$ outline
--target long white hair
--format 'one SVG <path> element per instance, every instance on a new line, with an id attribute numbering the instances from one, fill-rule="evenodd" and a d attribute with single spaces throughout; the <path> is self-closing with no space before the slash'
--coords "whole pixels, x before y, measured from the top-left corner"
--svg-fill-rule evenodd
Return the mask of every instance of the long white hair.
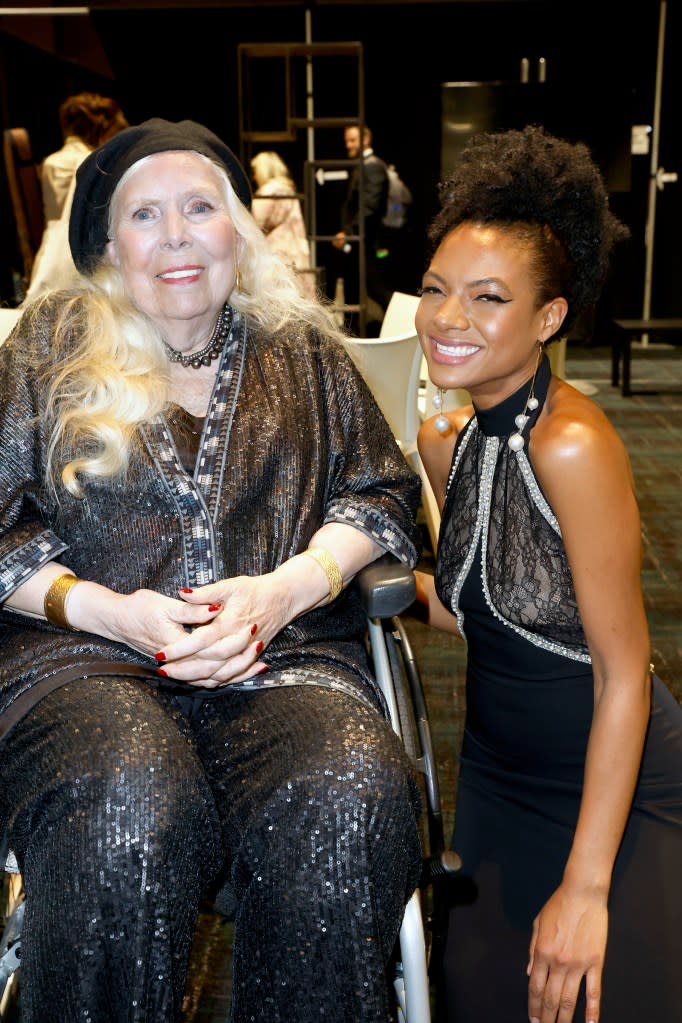
<path id="1" fill-rule="evenodd" d="M 122 275 L 104 253 L 93 272 L 83 277 L 78 287 L 61 294 L 53 334 L 53 361 L 47 373 L 46 413 L 50 418 L 50 437 L 48 453 L 48 481 L 56 491 L 59 480 L 73 496 L 82 496 L 79 475 L 110 479 L 124 474 L 136 444 L 138 427 L 162 412 L 169 400 L 169 364 L 162 334 L 155 322 L 133 305 L 125 291 Z M 297 277 L 269 247 L 258 224 L 237 196 L 223 166 L 197 153 L 215 168 L 221 181 L 225 203 L 235 229 L 239 289 L 235 285 L 224 300 L 267 333 L 303 328 L 341 341 L 344 335 L 335 322 L 331 302 L 302 295 Z M 38 317 L 48 304 L 53 306 L 55 293 L 46 293 L 30 309 Z M 123 176 L 110 201 L 110 221 L 118 191 L 132 170 L 151 157 L 144 157 Z"/>

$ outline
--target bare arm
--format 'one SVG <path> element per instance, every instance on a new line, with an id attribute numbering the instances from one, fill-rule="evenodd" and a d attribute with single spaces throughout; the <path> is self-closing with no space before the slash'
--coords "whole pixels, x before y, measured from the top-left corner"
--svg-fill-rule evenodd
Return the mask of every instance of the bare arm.
<path id="1" fill-rule="evenodd" d="M 179 598 L 172 598 L 148 589 L 140 589 L 128 594 L 118 593 L 94 581 L 80 580 L 69 591 L 65 601 L 66 620 L 73 629 L 91 633 L 117 642 L 121 642 L 142 653 L 153 655 L 161 642 L 170 642 L 186 635 L 185 626 L 201 626 L 214 618 L 216 613 L 209 610 L 208 601 L 192 607 Z M 52 561 L 39 570 L 13 592 L 3 604 L 6 608 L 30 617 L 45 620 L 45 597 L 52 583 L 60 576 L 71 574 L 71 570 L 58 562 Z"/>
<path id="2" fill-rule="evenodd" d="M 331 584 L 322 564 L 308 555 L 298 554 L 267 575 L 228 579 L 178 594 L 177 600 L 144 588 L 129 594 L 119 594 L 95 582 L 80 580 L 68 593 L 66 607 L 68 622 L 74 628 L 120 642 L 150 656 L 165 654 L 158 661 L 167 675 L 198 685 L 213 687 L 250 676 L 263 665 L 257 658 L 263 648 L 281 629 L 307 611 L 327 603 Z M 359 530 L 343 523 L 329 523 L 316 532 L 308 546 L 325 549 L 338 565 L 345 588 L 359 570 L 385 552 L 382 547 Z M 32 617 L 44 618 L 44 598 L 52 581 L 71 570 L 53 562 L 36 573 L 6 601 L 6 606 Z"/>
<path id="3" fill-rule="evenodd" d="M 255 659 L 279 631 L 301 615 L 328 602 L 330 595 L 330 580 L 323 566 L 307 554 L 300 553 L 282 564 L 270 574 L 253 577 L 241 576 L 216 582 L 181 595 L 189 606 L 196 602 L 202 605 L 219 606 L 219 611 L 211 622 L 165 647 L 163 669 L 168 675 L 181 680 L 212 687 L 241 680 L 265 665 Z M 352 526 L 341 523 L 328 523 L 319 529 L 310 540 L 309 548 L 321 548 L 329 553 L 340 569 L 343 586 L 347 586 L 360 570 L 384 553 L 384 549 L 368 536 Z"/>
<path id="4" fill-rule="evenodd" d="M 473 406 L 466 405 L 444 414 L 450 425 L 449 431 L 441 434 L 435 427 L 437 414 L 424 421 L 419 429 L 417 439 L 418 452 L 432 487 L 439 510 L 442 512 L 454 450 L 458 435 L 473 413 Z"/>
<path id="5" fill-rule="evenodd" d="M 416 603 L 415 612 L 418 617 L 426 623 L 440 630 L 460 635 L 460 632 L 456 616 L 444 606 L 436 592 L 434 575 L 416 569 L 415 573 L 416 585 Z"/>
<path id="6" fill-rule="evenodd" d="M 441 513 L 444 505 L 446 488 L 456 441 L 459 431 L 474 411 L 470 405 L 464 409 L 458 409 L 447 414 L 451 429 L 445 435 L 436 430 L 434 424 L 437 416 L 433 416 L 422 424 L 419 430 L 417 442 L 419 454 L 425 471 L 433 489 L 438 508 Z M 424 621 L 436 628 L 460 635 L 456 616 L 443 605 L 436 592 L 433 575 L 416 570 L 417 592 L 417 603 Z"/>

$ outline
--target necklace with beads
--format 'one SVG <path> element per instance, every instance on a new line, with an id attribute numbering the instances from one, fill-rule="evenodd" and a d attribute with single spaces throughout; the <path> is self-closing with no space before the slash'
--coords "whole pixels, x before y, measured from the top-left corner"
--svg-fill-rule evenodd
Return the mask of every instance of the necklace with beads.
<path id="1" fill-rule="evenodd" d="M 169 362 L 178 363 L 186 368 L 200 369 L 204 366 L 209 366 L 211 362 L 219 358 L 223 350 L 225 342 L 232 324 L 233 312 L 230 306 L 226 304 L 219 315 L 210 338 L 206 345 L 197 352 L 185 355 L 173 348 L 164 341 L 164 346 L 167 351 Z"/>

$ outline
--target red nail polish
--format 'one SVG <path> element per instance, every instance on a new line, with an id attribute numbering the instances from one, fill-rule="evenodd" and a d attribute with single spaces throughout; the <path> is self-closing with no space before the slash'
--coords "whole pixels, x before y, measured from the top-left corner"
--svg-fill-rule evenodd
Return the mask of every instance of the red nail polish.
<path id="1" fill-rule="evenodd" d="M 166 660 L 166 656 L 164 652 L 158 652 L 154 654 L 155 661 L 156 660 L 162 662 Z"/>
<path id="2" fill-rule="evenodd" d="M 210 605 L 209 604 L 208 610 L 211 612 L 218 611 L 222 607 L 222 603 L 215 603 Z"/>
<path id="3" fill-rule="evenodd" d="M 253 624 L 251 627 L 250 632 L 252 636 L 255 635 L 256 632 L 258 628 L 257 624 Z"/>
<path id="4" fill-rule="evenodd" d="M 269 670 L 268 665 L 263 665 L 258 669 L 257 674 L 262 674 L 268 671 Z"/>
<path id="5" fill-rule="evenodd" d="M 193 589 L 189 587 L 181 587 L 179 591 L 179 592 L 186 593 L 192 593 Z"/>
<path id="6" fill-rule="evenodd" d="M 262 651 L 264 646 L 263 642 L 259 640 L 256 645 L 256 653 L 258 654 Z"/>
<path id="7" fill-rule="evenodd" d="M 162 668 L 157 668 L 156 670 L 158 675 L 165 677 L 168 677 L 168 673 Z"/>

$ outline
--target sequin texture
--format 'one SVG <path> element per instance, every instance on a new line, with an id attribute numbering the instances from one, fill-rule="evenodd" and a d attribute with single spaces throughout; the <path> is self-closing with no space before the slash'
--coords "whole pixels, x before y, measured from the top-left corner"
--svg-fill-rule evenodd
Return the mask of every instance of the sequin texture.
<path id="1" fill-rule="evenodd" d="M 411 767 L 385 717 L 382 699 L 369 670 L 363 642 L 365 623 L 358 596 L 350 587 L 335 601 L 297 619 L 268 645 L 266 676 L 203 694 L 188 686 L 160 683 L 153 658 L 90 634 L 68 633 L 0 607 L 0 771 L 0 828 L 7 830 L 25 878 L 27 901 L 22 978 L 23 1023 L 171 1023 L 179 1018 L 189 951 L 200 899 L 229 881 L 236 899 L 232 1023 L 255 1019 L 383 1023 L 390 1017 L 384 970 L 421 865 L 417 826 L 418 798 Z M 41 421 L 43 374 L 50 363 L 51 312 L 34 330 L 19 329 L 0 349 L 0 428 L 5 438 L 0 474 L 0 601 L 45 563 L 56 558 L 79 575 L 123 592 L 144 586 L 169 594 L 234 575 L 268 572 L 306 547 L 322 522 L 350 522 L 408 565 L 417 563 L 419 535 L 415 520 L 420 487 L 350 360 L 337 344 L 297 333 L 269 338 L 249 330 L 238 313 L 217 366 L 216 386 L 197 446 L 178 442 L 172 411 L 145 426 L 126 481 L 84 480 L 84 501 L 60 493 L 58 502 L 42 486 L 47 437 Z"/>

